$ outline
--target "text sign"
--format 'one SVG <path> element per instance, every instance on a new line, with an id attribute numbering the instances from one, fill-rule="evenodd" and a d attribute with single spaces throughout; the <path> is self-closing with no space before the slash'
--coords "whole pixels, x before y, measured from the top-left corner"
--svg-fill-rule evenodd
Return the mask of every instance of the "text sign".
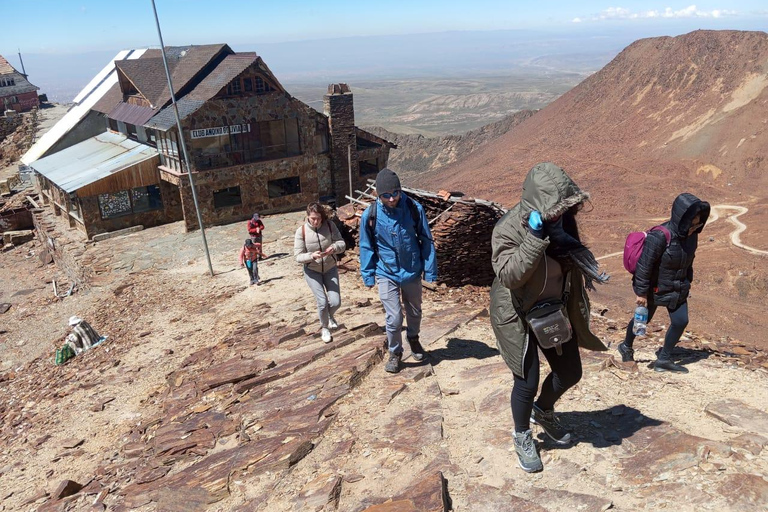
<path id="1" fill-rule="evenodd" d="M 209 128 L 191 130 L 191 138 L 194 139 L 219 136 L 233 134 L 247 133 L 250 132 L 250 124 L 238 124 L 236 125 L 224 126 Z"/>

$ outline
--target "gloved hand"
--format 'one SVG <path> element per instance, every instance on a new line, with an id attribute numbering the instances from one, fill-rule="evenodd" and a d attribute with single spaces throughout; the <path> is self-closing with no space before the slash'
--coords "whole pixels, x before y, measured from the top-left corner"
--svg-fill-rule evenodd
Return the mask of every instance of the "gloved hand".
<path id="1" fill-rule="evenodd" d="M 544 235 L 543 228 L 543 223 L 541 215 L 538 211 L 534 210 L 529 214 L 528 219 L 527 226 L 530 232 L 535 236 L 543 240 Z"/>

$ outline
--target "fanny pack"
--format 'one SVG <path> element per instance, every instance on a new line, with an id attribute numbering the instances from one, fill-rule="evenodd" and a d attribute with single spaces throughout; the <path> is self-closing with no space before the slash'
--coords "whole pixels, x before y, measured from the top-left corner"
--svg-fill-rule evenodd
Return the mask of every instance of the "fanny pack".
<path id="1" fill-rule="evenodd" d="M 567 314 L 565 301 L 559 300 L 548 300 L 534 305 L 524 317 L 531 330 L 536 337 L 542 349 L 548 349 L 555 348 L 558 355 L 562 355 L 562 345 L 572 339 L 572 328 Z"/>

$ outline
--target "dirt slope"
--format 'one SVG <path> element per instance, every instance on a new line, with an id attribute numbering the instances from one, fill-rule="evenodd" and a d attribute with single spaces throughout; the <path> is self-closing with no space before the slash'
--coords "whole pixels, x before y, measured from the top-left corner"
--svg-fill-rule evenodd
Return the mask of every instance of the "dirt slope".
<path id="1" fill-rule="evenodd" d="M 668 217 L 673 197 L 686 190 L 714 204 L 728 204 L 746 207 L 750 210 L 738 219 L 748 227 L 741 235 L 741 242 L 759 251 L 768 250 L 768 232 L 760 228 L 766 222 L 768 123 L 768 38 L 765 32 L 699 31 L 680 36 L 645 39 L 631 44 L 607 66 L 509 132 L 451 165 L 414 177 L 409 184 L 429 189 L 454 189 L 511 206 L 518 201 L 524 174 L 539 161 L 553 161 L 567 169 L 578 184 L 592 194 L 593 211 L 580 215 L 584 235 L 598 256 L 620 252 L 627 232 L 648 228 Z M 720 223 L 704 229 L 695 265 L 694 298 L 691 321 L 715 336 L 731 336 L 764 346 L 768 345 L 763 332 L 765 322 L 760 303 L 768 288 L 768 263 L 763 255 L 734 247 L 730 241 L 731 223 Z M 614 276 L 612 284 L 598 290 L 607 305 L 628 312 L 632 298 L 628 275 L 622 268 L 619 255 L 603 261 Z"/>

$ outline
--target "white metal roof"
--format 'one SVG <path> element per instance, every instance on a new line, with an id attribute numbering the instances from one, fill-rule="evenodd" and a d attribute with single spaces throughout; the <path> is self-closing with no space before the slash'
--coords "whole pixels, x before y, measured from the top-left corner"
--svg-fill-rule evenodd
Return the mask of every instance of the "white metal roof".
<path id="1" fill-rule="evenodd" d="M 30 165 L 43 155 L 59 140 L 80 122 L 89 112 L 99 99 L 103 97 L 118 80 L 114 60 L 129 60 L 138 59 L 147 49 L 137 49 L 135 50 L 124 50 L 118 53 L 88 84 L 73 100 L 75 105 L 23 155 L 21 159 L 22 164 Z"/>
<path id="2" fill-rule="evenodd" d="M 111 175 L 157 155 L 156 148 L 127 138 L 125 135 L 106 132 L 97 136 L 38 160 L 32 163 L 31 167 L 67 193 L 73 192 L 89 184 Z"/>

